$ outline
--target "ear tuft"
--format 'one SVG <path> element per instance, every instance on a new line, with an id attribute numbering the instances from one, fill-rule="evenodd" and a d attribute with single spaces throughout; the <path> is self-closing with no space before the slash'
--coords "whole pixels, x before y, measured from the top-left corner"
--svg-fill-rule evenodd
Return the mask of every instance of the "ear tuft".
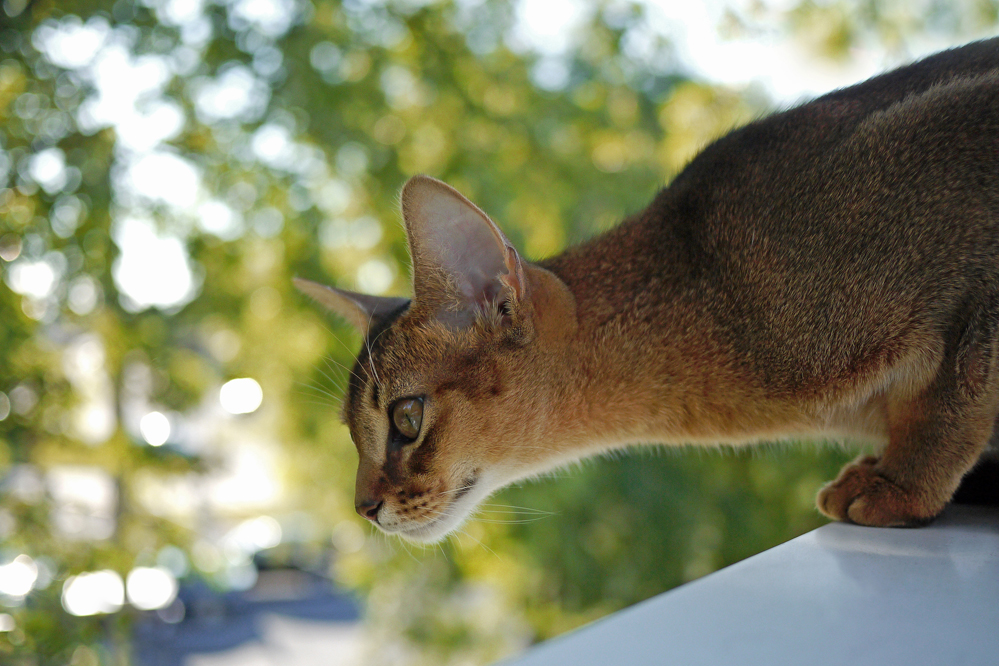
<path id="1" fill-rule="evenodd" d="M 328 310 L 337 314 L 345 319 L 360 332 L 365 335 L 376 323 L 410 303 L 409 299 L 394 297 L 382 297 L 356 293 L 327 286 L 311 281 L 295 277 L 292 282 L 301 291 L 322 305 Z"/>

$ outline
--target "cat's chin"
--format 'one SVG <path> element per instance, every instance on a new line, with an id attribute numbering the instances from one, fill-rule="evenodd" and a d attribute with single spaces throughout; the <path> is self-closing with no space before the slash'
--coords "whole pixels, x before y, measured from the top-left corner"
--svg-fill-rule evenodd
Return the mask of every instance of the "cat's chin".
<path id="1" fill-rule="evenodd" d="M 436 518 L 425 524 L 410 526 L 401 526 L 396 530 L 390 533 L 409 541 L 424 544 L 432 544 L 440 541 L 459 528 L 467 518 L 467 514 L 456 519 L 441 517 Z"/>
<path id="2" fill-rule="evenodd" d="M 463 492 L 456 494 L 450 505 L 428 522 L 419 524 L 401 524 L 388 528 L 383 527 L 384 531 L 416 543 L 431 544 L 441 541 L 450 534 L 456 531 L 467 521 L 481 501 L 482 501 L 493 491 L 479 476 L 464 484 Z"/>

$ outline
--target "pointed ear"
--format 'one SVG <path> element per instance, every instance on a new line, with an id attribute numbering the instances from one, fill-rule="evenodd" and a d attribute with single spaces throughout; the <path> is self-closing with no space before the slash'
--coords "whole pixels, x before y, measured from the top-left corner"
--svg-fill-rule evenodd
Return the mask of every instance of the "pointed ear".
<path id="1" fill-rule="evenodd" d="M 409 299 L 394 297 L 381 297 L 361 294 L 326 286 L 307 280 L 295 277 L 292 282 L 301 291 L 329 310 L 344 318 L 364 335 L 378 321 L 409 303 Z"/>
<path id="2" fill-rule="evenodd" d="M 415 302 L 438 309 L 439 317 L 454 325 L 467 325 L 473 321 L 477 312 L 506 305 L 502 312 L 512 312 L 527 294 L 523 266 L 519 255 L 505 236 L 486 214 L 454 189 L 442 182 L 426 176 L 416 176 L 409 180 L 402 190 L 402 209 L 413 261 Z"/>

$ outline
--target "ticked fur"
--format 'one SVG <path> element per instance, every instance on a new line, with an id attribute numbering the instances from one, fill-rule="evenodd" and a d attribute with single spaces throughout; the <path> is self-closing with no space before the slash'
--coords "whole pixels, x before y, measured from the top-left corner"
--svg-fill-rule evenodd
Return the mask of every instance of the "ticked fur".
<path id="1" fill-rule="evenodd" d="M 537 264 L 524 261 L 495 224 L 455 190 L 431 178 L 417 175 L 403 189 L 402 206 L 414 267 L 414 298 L 410 301 L 357 295 L 300 281 L 301 288 L 360 327 L 366 338 L 350 380 L 343 415 L 360 455 L 355 498 L 359 512 L 384 530 L 419 541 L 437 540 L 458 527 L 480 501 L 502 486 L 592 454 L 637 443 L 742 443 L 800 436 L 866 439 L 881 445 L 881 454 L 852 463 L 818 496 L 819 509 L 833 518 L 871 525 L 913 525 L 937 515 L 991 438 L 999 404 L 996 346 L 999 305 L 999 39 L 955 49 L 750 124 L 710 144 L 644 211 L 599 237 Z M 391 409 L 405 398 L 419 398 L 423 411 L 419 436 L 411 442 L 393 430 Z"/>

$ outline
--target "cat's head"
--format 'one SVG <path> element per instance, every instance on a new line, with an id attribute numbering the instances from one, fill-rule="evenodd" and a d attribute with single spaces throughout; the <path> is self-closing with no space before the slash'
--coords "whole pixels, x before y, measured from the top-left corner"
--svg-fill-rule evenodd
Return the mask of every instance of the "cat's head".
<path id="1" fill-rule="evenodd" d="M 419 175 L 408 182 L 402 191 L 402 209 L 413 266 L 413 299 L 367 296 L 296 279 L 297 287 L 359 328 L 365 340 L 350 374 L 342 415 L 360 456 L 354 498 L 358 513 L 386 531 L 416 541 L 433 542 L 456 530 L 482 500 L 501 486 L 550 466 L 553 455 L 545 446 L 559 417 L 546 388 L 565 341 L 575 333 L 575 305 L 571 293 L 553 274 L 524 261 L 499 229 L 482 211 L 449 186 L 432 178 Z"/>

